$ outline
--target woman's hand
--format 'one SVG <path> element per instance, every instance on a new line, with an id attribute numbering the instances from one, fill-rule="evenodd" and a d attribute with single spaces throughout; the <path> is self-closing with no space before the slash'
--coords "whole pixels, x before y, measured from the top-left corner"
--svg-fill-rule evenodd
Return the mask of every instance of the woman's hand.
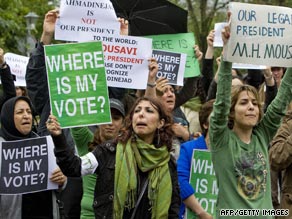
<path id="1" fill-rule="evenodd" d="M 118 22 L 120 22 L 120 35 L 124 35 L 128 36 L 129 32 L 129 25 L 128 20 L 126 20 L 123 18 L 118 18 Z"/>
<path id="2" fill-rule="evenodd" d="M 211 215 L 205 211 L 202 212 L 202 213 L 198 215 L 199 219 L 213 219 L 212 215 Z"/>
<path id="3" fill-rule="evenodd" d="M 41 43 L 42 41 L 44 45 L 49 45 L 51 42 L 54 35 L 55 29 L 55 24 L 57 20 L 59 17 L 59 10 L 57 9 L 53 9 L 55 10 L 50 10 L 50 11 L 46 13 L 45 18 L 43 24 L 43 32 L 41 38 Z"/>
<path id="4" fill-rule="evenodd" d="M 62 131 L 61 127 L 58 121 L 57 122 L 57 118 L 54 115 L 50 115 L 46 123 L 47 129 L 50 133 L 52 136 L 56 136 L 61 135 Z"/>
<path id="5" fill-rule="evenodd" d="M 149 62 L 148 66 L 149 70 L 148 82 L 155 83 L 156 76 L 158 71 L 158 64 L 156 59 L 155 58 L 151 58 L 147 61 Z"/>
<path id="6" fill-rule="evenodd" d="M 264 78 L 265 76 L 265 81 L 267 86 L 274 86 L 276 82 L 275 81 L 273 77 L 273 73 L 272 72 L 271 67 L 267 67 L 267 68 L 263 70 Z"/>
<path id="7" fill-rule="evenodd" d="M 269 78 L 273 77 L 273 74 L 270 66 L 267 67 L 267 68 L 263 70 L 263 73 L 265 78 Z"/>
<path id="8" fill-rule="evenodd" d="M 231 26 L 227 25 L 222 29 L 221 35 L 222 35 L 223 44 L 226 45 L 230 37 L 230 27 Z"/>
<path id="9" fill-rule="evenodd" d="M 207 38 L 206 37 L 208 47 L 214 48 L 213 47 L 213 46 L 215 35 L 215 30 L 211 30 L 208 35 Z"/>
<path id="10" fill-rule="evenodd" d="M 59 10 L 57 9 L 53 9 L 55 10 L 50 10 L 50 11 L 46 13 L 45 18 L 43 24 L 43 31 L 47 33 L 53 34 L 55 30 L 55 25 L 56 21 L 59 17 Z"/>
<path id="11" fill-rule="evenodd" d="M 63 186 L 63 184 L 67 181 L 67 177 L 64 175 L 60 169 L 61 168 L 58 168 L 54 170 L 50 178 L 51 181 L 58 184 L 59 186 Z"/>
<path id="12" fill-rule="evenodd" d="M 168 79 L 163 77 L 161 77 L 157 79 L 156 82 L 156 93 L 158 96 L 162 96 L 164 93 L 165 87 L 168 83 Z"/>
<path id="13" fill-rule="evenodd" d="M 198 61 L 202 60 L 203 54 L 200 50 L 198 45 L 195 45 L 194 48 L 194 52 L 195 56 Z"/>
<path id="14" fill-rule="evenodd" d="M 193 134 L 193 138 L 195 139 L 200 137 L 201 135 L 202 137 L 202 133 L 200 132 L 196 132 L 194 133 Z"/>
<path id="15" fill-rule="evenodd" d="M 230 37 L 230 26 L 231 12 L 228 12 L 228 23 L 222 30 L 221 34 L 224 46 L 225 45 L 226 45 Z"/>
<path id="16" fill-rule="evenodd" d="M 176 137 L 180 137 L 185 141 L 189 140 L 190 136 L 188 129 L 189 128 L 178 123 L 174 123 L 172 126 L 172 130 L 174 133 Z"/>
<path id="17" fill-rule="evenodd" d="M 205 58 L 208 59 L 213 59 L 214 55 L 214 46 L 213 46 L 215 35 L 215 30 L 211 30 L 208 35 L 206 39 L 208 47 L 207 45 L 207 49 L 205 54 Z"/>

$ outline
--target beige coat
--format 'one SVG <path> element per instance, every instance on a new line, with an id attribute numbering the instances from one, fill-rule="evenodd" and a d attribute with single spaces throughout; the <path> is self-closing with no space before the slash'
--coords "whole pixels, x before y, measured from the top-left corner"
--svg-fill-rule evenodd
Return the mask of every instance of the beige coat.
<path id="1" fill-rule="evenodd" d="M 288 111 L 286 115 L 283 119 L 282 124 L 277 133 L 273 139 L 271 143 L 271 147 L 269 151 L 270 164 L 272 169 L 276 171 L 282 171 L 282 178 L 283 176 L 281 194 L 280 209 L 289 209 L 290 215 L 286 217 L 280 217 L 283 218 L 292 218 L 292 111 Z"/>

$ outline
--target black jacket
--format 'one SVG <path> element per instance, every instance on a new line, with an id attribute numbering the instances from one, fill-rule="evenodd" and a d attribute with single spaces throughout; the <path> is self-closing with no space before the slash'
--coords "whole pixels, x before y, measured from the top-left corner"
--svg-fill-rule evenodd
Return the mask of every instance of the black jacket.
<path id="1" fill-rule="evenodd" d="M 10 68 L 7 64 L 7 67 L 3 69 L 1 67 L 0 70 L 0 77 L 2 85 L 2 88 L 3 92 L 1 96 L 0 94 L 0 112 L 2 108 L 2 106 L 5 102 L 6 101 L 11 98 L 16 96 L 16 92 L 14 82 L 13 77 L 10 70 Z"/>
<path id="2" fill-rule="evenodd" d="M 115 161 L 116 147 L 117 143 L 112 141 L 108 141 L 96 147 L 96 149 L 92 152 L 96 158 L 99 164 L 95 172 L 97 175 L 93 205 L 96 218 L 113 218 L 113 205 L 114 185 Z M 55 155 L 56 155 L 58 164 L 64 173 L 69 176 L 81 176 L 81 159 L 73 154 L 65 145 L 64 136 L 53 137 L 55 145 Z M 175 161 L 171 159 L 169 162 L 169 166 L 172 182 L 172 192 L 169 193 L 172 195 L 171 204 L 169 211 L 169 218 L 177 219 L 181 202 L 179 191 L 178 180 Z M 135 216 L 137 218 L 150 219 L 151 215 L 149 201 L 147 195 L 147 189 L 143 196 Z M 138 177 L 138 195 L 144 181 L 147 177 L 147 173 L 139 172 Z M 130 218 L 132 213 L 125 210 L 123 218 Z"/>
<path id="3" fill-rule="evenodd" d="M 45 59 L 44 48 L 42 43 L 38 42 L 35 49 L 32 51 L 27 67 L 26 76 L 25 76 L 28 94 L 34 107 L 36 114 L 40 116 L 40 120 L 38 125 L 37 130 L 38 135 L 43 136 L 50 135 L 46 128 L 46 121 L 51 111 L 47 76 L 45 63 Z M 80 204 L 82 197 L 82 178 L 77 179 L 77 178 L 74 179 L 68 178 L 66 189 L 56 194 L 58 199 L 59 205 L 59 210 L 63 212 L 66 217 L 72 219 L 76 219 L 80 218 L 80 212 L 81 208 Z M 74 142 L 69 129 L 65 129 L 64 131 L 66 134 L 66 139 L 71 147 L 70 150 L 74 152 Z M 50 208 L 47 204 L 47 209 Z"/>

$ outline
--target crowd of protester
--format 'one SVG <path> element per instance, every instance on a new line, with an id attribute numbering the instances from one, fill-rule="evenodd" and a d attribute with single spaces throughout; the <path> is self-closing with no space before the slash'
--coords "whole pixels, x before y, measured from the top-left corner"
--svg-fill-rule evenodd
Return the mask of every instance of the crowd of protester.
<path id="1" fill-rule="evenodd" d="M 59 10 L 51 10 L 44 16 L 42 36 L 31 53 L 26 72 L 26 87 L 15 87 L 9 66 L 4 62 L 4 51 L 0 48 L 0 73 L 3 92 L 0 98 L 1 120 L 0 142 L 20 140 L 50 135 L 54 141 L 56 161 L 59 167 L 53 173 L 49 180 L 59 185 L 59 189 L 16 195 L 0 195 L 0 218 L 13 219 L 35 219 L 80 218 L 84 219 L 103 218 L 152 218 L 186 218 L 186 208 L 193 212 L 201 219 L 220 218 L 221 209 L 288 209 L 292 211 L 291 160 L 290 146 L 292 129 L 291 124 L 292 113 L 289 107 L 292 96 L 292 69 L 273 66 L 257 72 L 249 70 L 243 75 L 222 57 L 214 57 L 214 30 L 210 31 L 206 39 L 208 47 L 204 56 L 197 45 L 194 46 L 194 54 L 202 66 L 200 76 L 187 78 L 182 87 L 170 85 L 165 77 L 156 79 L 158 64 L 154 58 L 149 57 L 149 72 L 146 90 L 129 91 L 119 88 L 109 87 L 110 112 L 112 120 L 111 124 L 66 129 L 62 129 L 56 116 L 51 114 L 50 102 L 44 52 L 44 46 L 52 44 Z M 190 183 L 190 176 L 194 148 L 211 152 L 218 188 L 218 196 L 215 215 L 209 214 L 196 197 L 196 191 Z M 230 28 L 228 24 L 222 31 L 223 51 L 230 37 Z M 120 18 L 121 34 L 128 35 L 128 21 Z M 213 60 L 217 60 L 217 71 L 213 71 Z"/>

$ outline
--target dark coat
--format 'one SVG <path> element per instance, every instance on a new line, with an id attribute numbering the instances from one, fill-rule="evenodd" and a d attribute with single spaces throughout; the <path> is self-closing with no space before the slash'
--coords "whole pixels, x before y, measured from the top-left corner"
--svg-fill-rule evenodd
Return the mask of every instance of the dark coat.
<path id="1" fill-rule="evenodd" d="M 97 175 L 93 205 L 96 218 L 106 218 L 113 219 L 113 208 L 114 186 L 115 165 L 116 151 L 116 147 L 117 143 L 110 141 L 97 146 L 93 153 L 99 164 L 95 172 Z M 53 139 L 56 147 L 55 152 L 58 164 L 65 174 L 71 176 L 81 176 L 81 159 L 77 156 L 76 156 L 68 150 L 64 143 L 64 136 L 53 137 Z M 171 205 L 169 209 L 169 218 L 177 219 L 181 202 L 179 191 L 178 180 L 175 161 L 171 159 L 169 162 L 169 168 L 172 181 L 172 192 Z M 149 201 L 147 195 L 147 189 L 143 196 L 136 214 L 135 218 L 151 219 L 151 215 Z M 138 191 L 142 187 L 143 183 L 147 177 L 147 173 L 139 172 L 138 177 Z M 130 218 L 132 212 L 124 211 L 124 218 Z"/>
<path id="2" fill-rule="evenodd" d="M 0 78 L 1 80 L 3 93 L 2 94 L 0 97 L 0 112 L 2 108 L 2 106 L 4 103 L 6 101 L 11 98 L 16 96 L 16 92 L 14 82 L 13 77 L 10 70 L 10 68 L 7 64 L 7 67 L 2 69 L 1 67 L 0 70 Z"/>
<path id="3" fill-rule="evenodd" d="M 25 76 L 27 87 L 28 95 L 31 100 L 35 110 L 36 114 L 40 116 L 40 120 L 38 125 L 37 130 L 38 135 L 42 136 L 49 135 L 46 126 L 46 122 L 51 112 L 47 76 L 45 62 L 44 48 L 42 43 L 38 42 L 35 49 L 32 51 L 27 67 L 26 76 Z M 78 178 L 72 179 L 68 177 L 68 181 L 65 190 L 61 191 L 62 192 L 56 194 L 58 199 L 60 210 L 68 218 L 75 219 L 80 218 L 80 212 L 81 208 L 80 204 L 82 197 L 83 192 L 82 189 L 82 178 Z M 70 149 L 74 154 L 74 142 L 69 129 L 65 129 L 66 140 L 71 147 Z"/>

